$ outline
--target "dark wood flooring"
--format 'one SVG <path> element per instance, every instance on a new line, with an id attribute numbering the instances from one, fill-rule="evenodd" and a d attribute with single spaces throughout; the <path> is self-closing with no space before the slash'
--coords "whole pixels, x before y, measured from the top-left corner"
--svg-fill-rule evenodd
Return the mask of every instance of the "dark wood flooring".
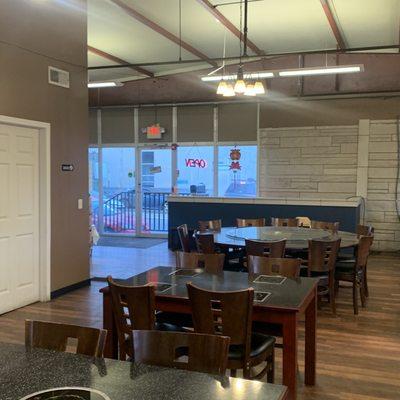
<path id="1" fill-rule="evenodd" d="M 313 387 L 303 386 L 304 352 L 303 331 L 300 332 L 299 355 L 299 399 L 344 400 L 361 400 L 400 399 L 400 255 L 372 255 L 369 265 L 370 298 L 366 309 L 360 309 L 359 316 L 354 316 L 351 301 L 351 290 L 340 288 L 337 304 L 337 317 L 332 316 L 328 307 L 323 307 L 318 313 L 318 323 L 317 384 Z M 93 282 L 91 287 L 77 290 L 48 303 L 37 303 L 4 315 L 0 317 L 0 341 L 23 343 L 24 337 L 24 323 L 25 318 L 38 319 L 100 327 L 102 322 L 102 314 L 101 297 L 98 291 L 105 284 L 101 282 Z M 278 348 L 276 382 L 280 382 L 281 370 L 281 354 Z M 146 264 L 146 255 L 143 251 L 141 260 L 135 259 L 136 263 L 142 261 Z"/>

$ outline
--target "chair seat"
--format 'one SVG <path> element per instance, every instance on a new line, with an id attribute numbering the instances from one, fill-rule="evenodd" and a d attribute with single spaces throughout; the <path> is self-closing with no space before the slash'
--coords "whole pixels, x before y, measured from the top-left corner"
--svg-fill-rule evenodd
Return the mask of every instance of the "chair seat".
<path id="1" fill-rule="evenodd" d="M 254 323 L 253 321 L 252 329 L 254 332 L 261 333 L 265 335 L 267 335 L 277 337 L 282 337 L 283 335 L 282 325 L 255 321 Z"/>
<path id="2" fill-rule="evenodd" d="M 256 357 L 274 346 L 276 340 L 273 336 L 265 335 L 257 332 L 253 332 L 251 339 L 251 348 L 250 357 Z M 229 348 L 228 359 L 235 360 L 241 360 L 244 356 L 244 350 L 243 346 L 239 345 L 231 345 Z"/>
<path id="3" fill-rule="evenodd" d="M 170 312 L 157 312 L 156 317 L 157 324 L 171 326 L 193 328 L 193 323 L 191 314 L 186 314 Z M 168 329 L 161 329 L 155 328 L 161 330 L 170 330 Z"/>
<path id="4" fill-rule="evenodd" d="M 354 266 L 355 264 L 354 260 L 349 260 L 345 261 L 340 261 L 336 263 L 335 270 L 335 276 L 337 276 L 343 274 L 352 274 L 354 270 Z"/>

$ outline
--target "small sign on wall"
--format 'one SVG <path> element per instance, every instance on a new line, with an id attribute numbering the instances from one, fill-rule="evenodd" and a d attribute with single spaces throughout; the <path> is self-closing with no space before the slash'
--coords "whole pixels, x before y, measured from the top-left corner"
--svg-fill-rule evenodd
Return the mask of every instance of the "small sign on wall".
<path id="1" fill-rule="evenodd" d="M 62 164 L 61 166 L 61 170 L 64 172 L 72 172 L 74 169 L 74 165 L 72 164 Z"/>

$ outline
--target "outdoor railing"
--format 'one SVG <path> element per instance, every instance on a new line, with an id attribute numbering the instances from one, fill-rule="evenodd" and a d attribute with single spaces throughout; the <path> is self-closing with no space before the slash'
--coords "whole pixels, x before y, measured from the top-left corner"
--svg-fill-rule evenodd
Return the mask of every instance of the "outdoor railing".
<path id="1" fill-rule="evenodd" d="M 135 191 L 131 190 L 132 191 L 120 192 L 104 202 L 103 209 L 103 228 L 104 232 L 121 233 L 132 233 L 136 231 L 136 215 L 135 202 L 136 200 Z M 168 231 L 168 221 L 167 198 L 170 193 L 158 192 L 143 192 L 142 197 L 142 223 L 141 230 L 145 232 L 158 232 L 163 233 Z M 98 207 L 92 211 L 96 225 L 99 220 L 99 210 Z"/>

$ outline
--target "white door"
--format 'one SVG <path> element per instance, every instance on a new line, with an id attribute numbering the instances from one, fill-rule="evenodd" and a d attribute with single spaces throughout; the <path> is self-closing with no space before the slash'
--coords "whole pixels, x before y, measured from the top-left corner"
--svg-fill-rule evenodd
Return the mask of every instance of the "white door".
<path id="1" fill-rule="evenodd" d="M 39 146 L 38 141 L 39 131 L 35 129 L 19 127 L 4 124 L 0 124 L 0 314 L 39 300 L 39 169 Z"/>

